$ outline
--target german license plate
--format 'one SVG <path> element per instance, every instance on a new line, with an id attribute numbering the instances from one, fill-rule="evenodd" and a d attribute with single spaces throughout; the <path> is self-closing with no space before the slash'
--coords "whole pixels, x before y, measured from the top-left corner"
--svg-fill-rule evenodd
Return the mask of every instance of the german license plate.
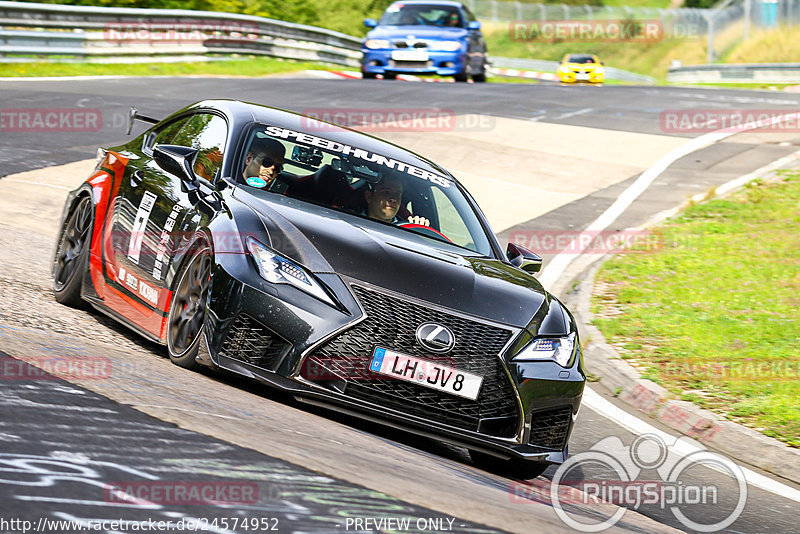
<path id="1" fill-rule="evenodd" d="M 427 61 L 429 58 L 428 52 L 423 50 L 393 50 L 391 56 L 392 59 L 398 61 Z"/>
<path id="2" fill-rule="evenodd" d="M 436 362 L 402 354 L 385 348 L 377 347 L 374 351 L 370 366 L 371 371 L 423 386 L 474 400 L 478 397 L 484 377 L 446 366 Z"/>
<path id="3" fill-rule="evenodd" d="M 589 74 L 587 73 L 579 73 L 576 75 L 576 79 L 579 80 L 589 80 Z"/>

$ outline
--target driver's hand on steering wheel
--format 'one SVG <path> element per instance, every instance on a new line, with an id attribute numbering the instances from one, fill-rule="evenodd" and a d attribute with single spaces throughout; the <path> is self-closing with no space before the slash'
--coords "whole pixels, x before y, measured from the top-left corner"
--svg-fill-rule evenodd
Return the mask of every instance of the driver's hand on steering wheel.
<path id="1" fill-rule="evenodd" d="M 420 216 L 409 216 L 408 218 L 408 222 L 412 224 L 415 224 L 428 227 L 430 226 L 430 222 L 427 218 Z"/>

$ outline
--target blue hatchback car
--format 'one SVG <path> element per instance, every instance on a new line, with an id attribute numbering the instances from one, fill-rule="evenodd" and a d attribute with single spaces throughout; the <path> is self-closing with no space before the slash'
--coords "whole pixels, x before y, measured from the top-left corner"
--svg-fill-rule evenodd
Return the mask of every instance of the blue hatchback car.
<path id="1" fill-rule="evenodd" d="M 362 44 L 362 74 L 364 78 L 374 78 L 381 73 L 385 79 L 394 79 L 399 74 L 454 76 L 456 81 L 466 81 L 470 75 L 475 82 L 484 82 L 486 78 L 486 45 L 480 30 L 481 24 L 464 4 L 456 1 L 436 1 L 414 0 L 395 2 L 388 7 L 379 21 L 367 18 L 363 23 L 371 29 Z"/>

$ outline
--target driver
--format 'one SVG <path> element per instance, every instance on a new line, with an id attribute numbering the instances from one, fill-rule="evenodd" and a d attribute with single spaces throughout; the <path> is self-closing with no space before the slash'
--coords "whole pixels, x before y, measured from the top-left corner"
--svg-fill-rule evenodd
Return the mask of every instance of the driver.
<path id="1" fill-rule="evenodd" d="M 384 222 L 395 224 L 404 224 L 409 223 L 430 226 L 430 222 L 427 218 L 419 216 L 410 216 L 405 220 L 397 218 L 397 214 L 401 205 L 401 201 L 404 190 L 404 182 L 398 178 L 394 177 L 386 177 L 364 193 L 367 204 L 366 214 L 371 218 Z"/>
<path id="2" fill-rule="evenodd" d="M 243 177 L 246 183 L 253 186 L 261 188 L 269 188 L 282 170 L 284 162 L 285 149 L 282 143 L 274 139 L 268 138 L 255 138 L 251 144 L 250 149 L 245 158 L 245 167 L 243 173 Z"/>

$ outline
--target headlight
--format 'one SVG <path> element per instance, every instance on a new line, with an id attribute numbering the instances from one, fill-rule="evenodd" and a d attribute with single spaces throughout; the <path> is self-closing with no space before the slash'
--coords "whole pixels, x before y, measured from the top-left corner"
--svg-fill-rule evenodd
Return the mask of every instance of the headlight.
<path id="1" fill-rule="evenodd" d="M 575 334 L 573 333 L 567 336 L 559 338 L 536 338 L 522 349 L 511 361 L 523 361 L 552 360 L 563 367 L 567 367 L 575 351 Z"/>
<path id="2" fill-rule="evenodd" d="M 434 50 L 449 51 L 451 52 L 460 50 L 462 46 L 461 41 L 440 41 L 431 43 L 431 48 Z"/>
<path id="3" fill-rule="evenodd" d="M 605 70 L 604 67 L 598 67 L 595 69 L 595 73 L 598 74 L 603 74 Z"/>
<path id="4" fill-rule="evenodd" d="M 247 247 L 259 273 L 265 280 L 277 284 L 289 284 L 333 306 L 337 306 L 327 292 L 315 278 L 302 267 L 292 261 L 273 252 L 251 237 L 247 237 Z"/>
<path id="5" fill-rule="evenodd" d="M 374 39 L 370 39 L 365 41 L 364 46 L 369 49 L 385 49 L 390 48 L 390 44 L 388 40 Z"/>
<path id="6" fill-rule="evenodd" d="M 569 73 L 570 71 L 570 69 L 569 68 L 565 66 L 561 66 L 559 70 L 563 73 Z"/>

